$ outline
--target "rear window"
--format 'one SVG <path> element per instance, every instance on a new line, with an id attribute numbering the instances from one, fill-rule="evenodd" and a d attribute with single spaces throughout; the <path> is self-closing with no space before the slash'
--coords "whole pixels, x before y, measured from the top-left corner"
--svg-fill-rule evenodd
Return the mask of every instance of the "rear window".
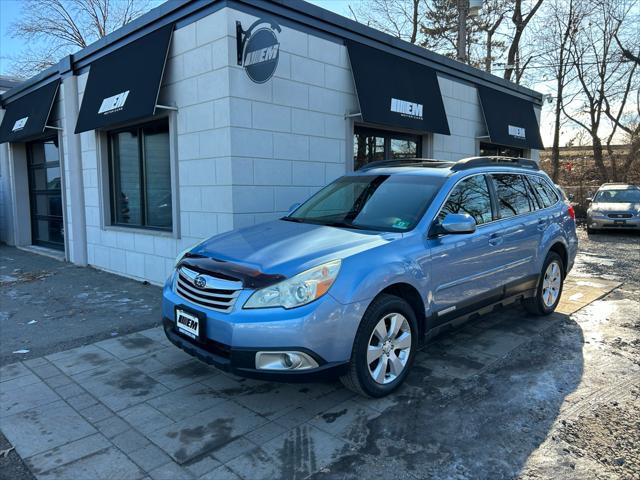
<path id="1" fill-rule="evenodd" d="M 539 198 L 542 202 L 544 208 L 554 205 L 559 199 L 558 195 L 554 188 L 544 179 L 540 177 L 534 176 L 529 176 L 529 179 Z"/>
<path id="2" fill-rule="evenodd" d="M 506 218 L 530 212 L 533 210 L 533 200 L 529 196 L 527 186 L 524 179 L 521 175 L 513 174 L 493 174 L 492 176 L 495 185 L 498 198 L 498 205 L 500 218 Z"/>

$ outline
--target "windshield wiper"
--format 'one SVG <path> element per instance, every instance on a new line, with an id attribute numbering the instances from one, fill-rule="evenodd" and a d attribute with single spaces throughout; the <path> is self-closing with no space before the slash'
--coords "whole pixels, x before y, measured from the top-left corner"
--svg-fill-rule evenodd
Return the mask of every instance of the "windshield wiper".
<path id="1" fill-rule="evenodd" d="M 285 217 L 281 217 L 281 220 L 298 223 L 305 223 L 303 219 L 294 217 L 286 216 Z"/>
<path id="2" fill-rule="evenodd" d="M 320 224 L 322 225 L 334 227 L 341 228 L 347 228 L 361 230 L 370 230 L 370 228 L 365 227 L 346 222 L 334 221 L 332 222 L 324 222 Z"/>

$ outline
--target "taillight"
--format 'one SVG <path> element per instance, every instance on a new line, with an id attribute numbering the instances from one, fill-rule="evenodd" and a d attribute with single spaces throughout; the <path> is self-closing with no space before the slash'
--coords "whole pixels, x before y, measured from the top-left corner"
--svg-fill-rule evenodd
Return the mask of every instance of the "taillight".
<path id="1" fill-rule="evenodd" d="M 575 220 L 576 217 L 574 208 L 572 205 L 568 205 L 568 215 L 569 215 L 571 219 Z"/>

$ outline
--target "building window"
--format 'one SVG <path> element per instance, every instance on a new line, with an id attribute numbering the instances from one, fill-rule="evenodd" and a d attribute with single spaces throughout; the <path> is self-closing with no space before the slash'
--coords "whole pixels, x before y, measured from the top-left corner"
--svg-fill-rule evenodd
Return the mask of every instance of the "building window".
<path id="1" fill-rule="evenodd" d="M 519 158 L 524 158 L 524 150 L 520 148 L 510 147 L 490 143 L 480 142 L 480 156 L 503 156 Z"/>
<path id="2" fill-rule="evenodd" d="M 172 205 L 169 127 L 167 118 L 155 122 L 109 132 L 108 137 L 110 167 L 111 199 L 111 216 L 112 224 L 117 225 L 164 230 L 172 230 Z"/>
<path id="3" fill-rule="evenodd" d="M 371 162 L 380 160 L 410 158 L 416 158 L 421 156 L 421 137 L 417 135 L 390 132 L 362 127 L 355 127 L 354 132 L 354 151 L 353 155 L 354 163 L 354 169 L 356 170 Z"/>

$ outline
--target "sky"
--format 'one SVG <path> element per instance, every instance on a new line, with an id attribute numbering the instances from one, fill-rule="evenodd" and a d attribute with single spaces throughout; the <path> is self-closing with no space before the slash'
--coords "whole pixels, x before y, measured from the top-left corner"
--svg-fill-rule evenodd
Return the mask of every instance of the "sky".
<path id="1" fill-rule="evenodd" d="M 0 75 L 5 75 L 8 73 L 10 64 L 9 57 L 19 52 L 23 47 L 23 41 L 12 38 L 9 34 L 9 27 L 21 14 L 22 0 L 0 0 Z M 311 3 L 344 16 L 350 17 L 349 5 L 353 6 L 364 0 L 306 0 Z M 548 146 L 552 143 L 552 127 L 553 123 L 552 108 L 552 104 L 545 103 L 543 107 L 541 125 L 541 132 L 544 144 Z M 550 93 L 552 89 L 548 84 L 541 83 L 532 87 L 542 93 Z M 564 136 L 563 141 L 568 140 L 576 131 L 570 127 L 565 127 L 567 132 Z"/>

